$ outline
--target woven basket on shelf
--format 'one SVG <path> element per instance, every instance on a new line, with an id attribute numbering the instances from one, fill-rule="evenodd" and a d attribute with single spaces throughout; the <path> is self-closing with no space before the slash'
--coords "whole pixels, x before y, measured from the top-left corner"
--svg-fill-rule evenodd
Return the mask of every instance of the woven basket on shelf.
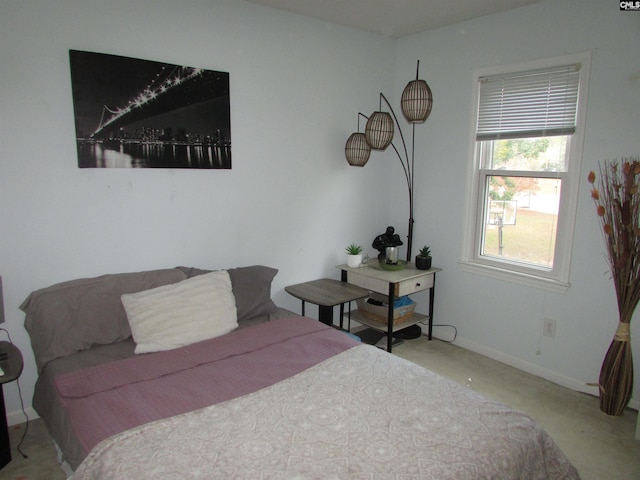
<path id="1" fill-rule="evenodd" d="M 367 303 L 367 298 L 357 299 L 356 301 L 358 309 L 363 316 L 370 320 L 386 325 L 388 321 L 388 305 L 383 305 L 379 306 Z M 416 303 L 411 303 L 411 304 L 395 308 L 393 312 L 394 317 L 393 324 L 398 325 L 410 321 L 416 307 Z M 378 297 L 376 300 L 380 300 Z"/>

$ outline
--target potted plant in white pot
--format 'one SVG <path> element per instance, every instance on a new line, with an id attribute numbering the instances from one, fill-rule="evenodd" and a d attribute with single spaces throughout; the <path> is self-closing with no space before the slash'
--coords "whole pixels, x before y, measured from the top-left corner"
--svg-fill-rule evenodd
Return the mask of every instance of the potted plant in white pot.
<path id="1" fill-rule="evenodd" d="M 347 259 L 347 264 L 349 267 L 356 268 L 360 266 L 362 262 L 362 250 L 363 252 L 362 246 L 355 243 L 351 243 L 350 245 L 346 247 Z"/>
<path id="2" fill-rule="evenodd" d="M 417 269 L 424 270 L 429 270 L 432 265 L 432 259 L 429 246 L 425 245 L 420 249 L 419 253 L 415 258 L 415 264 Z"/>

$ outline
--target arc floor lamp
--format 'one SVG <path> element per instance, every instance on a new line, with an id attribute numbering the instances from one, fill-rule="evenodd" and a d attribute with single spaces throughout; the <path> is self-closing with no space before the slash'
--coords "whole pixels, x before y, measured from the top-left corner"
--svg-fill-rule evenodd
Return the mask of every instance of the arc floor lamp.
<path id="1" fill-rule="evenodd" d="M 379 110 L 374 112 L 368 117 L 358 112 L 358 131 L 352 134 L 348 139 L 345 146 L 345 155 L 348 163 L 353 166 L 363 167 L 368 161 L 372 150 L 384 150 L 391 144 L 403 168 L 407 183 L 409 199 L 409 214 L 407 252 L 407 261 L 411 260 L 413 232 L 413 201 L 415 150 L 415 126 L 420 123 L 424 123 L 431 113 L 433 100 L 431 90 L 427 82 L 419 78 L 419 60 L 416 69 L 416 79 L 409 82 L 402 93 L 400 104 L 404 117 L 412 126 L 411 151 L 410 156 L 403 132 L 393 108 L 383 93 L 379 93 Z M 397 128 L 402 144 L 401 152 L 393 142 L 394 134 L 394 123 Z M 364 133 L 360 133 L 360 116 L 365 117 L 367 121 Z M 383 99 L 390 112 L 382 111 L 382 103 Z"/>

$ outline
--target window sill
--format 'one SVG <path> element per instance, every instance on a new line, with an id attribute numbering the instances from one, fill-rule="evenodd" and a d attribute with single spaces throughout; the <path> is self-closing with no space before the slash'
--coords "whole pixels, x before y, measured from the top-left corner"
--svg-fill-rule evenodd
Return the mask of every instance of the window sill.
<path id="1" fill-rule="evenodd" d="M 460 260 L 459 263 L 463 271 L 477 274 L 534 288 L 542 289 L 556 293 L 565 294 L 570 286 L 570 283 L 545 277 L 535 275 L 530 273 L 520 272 L 472 261 Z"/>

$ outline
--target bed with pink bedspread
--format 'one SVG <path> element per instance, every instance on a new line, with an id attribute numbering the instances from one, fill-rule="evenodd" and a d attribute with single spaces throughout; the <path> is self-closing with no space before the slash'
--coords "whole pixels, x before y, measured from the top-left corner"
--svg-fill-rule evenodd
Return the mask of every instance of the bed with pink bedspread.
<path id="1" fill-rule="evenodd" d="M 204 271 L 183 268 L 106 276 L 69 282 L 34 292 L 22 305 L 40 373 L 33 402 L 76 479 L 136 478 L 277 479 L 578 479 L 576 470 L 541 427 L 529 417 L 414 364 L 358 341 L 338 330 L 277 308 L 270 299 L 270 284 L 276 271 L 263 266 L 228 270 L 234 299 L 237 324 L 230 332 L 171 348 L 160 347 L 149 353 L 139 353 L 144 340 L 125 297 L 134 292 L 154 292 L 168 285 L 191 285 L 186 280 L 201 275 Z M 59 329 L 83 330 L 58 337 Z"/>

